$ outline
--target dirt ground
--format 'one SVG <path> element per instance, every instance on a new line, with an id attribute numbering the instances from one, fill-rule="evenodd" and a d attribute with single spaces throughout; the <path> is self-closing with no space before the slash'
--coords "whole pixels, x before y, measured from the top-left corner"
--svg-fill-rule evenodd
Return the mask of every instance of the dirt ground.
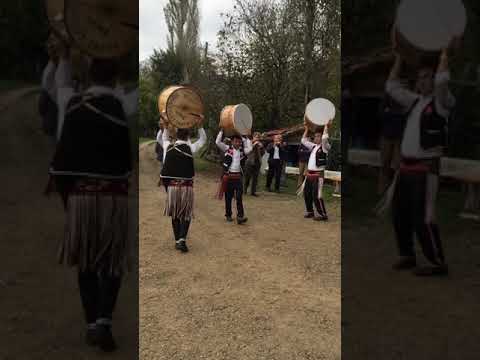
<path id="1" fill-rule="evenodd" d="M 0 163 L 2 167 L 0 179 L 0 199 L 1 215 L 0 240 L 0 360 L 85 360 L 106 358 L 96 350 L 88 348 L 83 344 L 84 328 L 83 316 L 77 288 L 75 271 L 56 264 L 57 245 L 63 235 L 64 215 L 60 201 L 57 197 L 46 198 L 43 194 L 47 180 L 48 165 L 52 155 L 53 145 L 40 129 L 40 120 L 37 114 L 37 96 L 29 91 L 21 90 L 0 96 L 1 119 L 0 124 Z M 115 318 L 114 329 L 121 350 L 110 358 L 130 360 L 137 358 L 138 345 L 137 326 L 138 297 L 136 274 L 131 274 L 126 280 L 121 291 Z"/>
<path id="2" fill-rule="evenodd" d="M 457 218 L 463 206 L 463 198 L 457 188 L 450 189 L 441 185 L 437 209 L 443 245 L 450 272 L 448 278 L 417 278 L 409 272 L 395 272 L 390 267 L 396 259 L 397 250 L 389 217 L 379 219 L 372 216 L 372 210 L 375 204 L 375 179 L 361 179 L 359 175 L 353 178 L 356 184 L 352 196 L 343 196 L 342 249 L 342 347 L 342 357 L 346 359 L 393 360 L 411 360 L 415 359 L 432 360 L 479 360 L 480 348 L 478 319 L 480 291 L 480 225 L 473 221 Z M 425 262 L 417 241 L 416 248 L 420 262 Z"/>
<path id="3" fill-rule="evenodd" d="M 331 220 L 326 224 L 303 219 L 303 200 L 294 196 L 261 193 L 259 198 L 245 197 L 245 207 L 249 222 L 243 226 L 225 222 L 223 202 L 213 198 L 217 185 L 215 174 L 202 172 L 196 176 L 195 218 L 192 224 L 188 241 L 190 252 L 185 254 L 178 253 L 174 248 L 170 219 L 162 215 L 165 196 L 164 189 L 157 186 L 159 166 L 154 157 L 153 144 L 142 144 L 140 152 L 140 344 L 141 360 L 185 360 L 196 359 L 263 360 L 340 359 L 340 201 L 333 200 L 327 204 Z"/>

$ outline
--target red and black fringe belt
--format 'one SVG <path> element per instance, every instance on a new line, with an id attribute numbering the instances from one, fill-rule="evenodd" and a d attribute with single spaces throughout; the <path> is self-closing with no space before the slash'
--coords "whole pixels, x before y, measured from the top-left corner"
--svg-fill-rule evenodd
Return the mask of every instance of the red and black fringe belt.
<path id="1" fill-rule="evenodd" d="M 193 180 L 169 180 L 168 182 L 168 186 L 179 187 L 193 187 Z"/>
<path id="2" fill-rule="evenodd" d="M 239 173 L 225 173 L 221 178 L 220 185 L 216 196 L 219 200 L 223 200 L 223 196 L 226 191 L 227 187 L 229 181 L 236 181 L 241 180 L 243 174 Z"/>
<path id="3" fill-rule="evenodd" d="M 93 180 L 82 180 L 75 183 L 72 188 L 71 193 L 76 194 L 80 194 L 97 193 L 127 195 L 128 193 L 128 182 L 124 181 L 119 182 L 119 181 Z"/>
<path id="4" fill-rule="evenodd" d="M 311 181 L 317 180 L 322 177 L 324 172 L 322 171 L 308 171 L 306 175 L 306 178 Z"/>
<path id="5" fill-rule="evenodd" d="M 438 174 L 440 166 L 440 158 L 426 159 L 421 159 L 403 158 L 400 163 L 400 169 L 399 169 L 401 173 L 431 173 Z"/>

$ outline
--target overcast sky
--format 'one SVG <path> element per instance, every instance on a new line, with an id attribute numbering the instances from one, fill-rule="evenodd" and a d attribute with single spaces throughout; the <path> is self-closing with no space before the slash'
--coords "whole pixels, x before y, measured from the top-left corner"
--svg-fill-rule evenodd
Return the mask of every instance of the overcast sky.
<path id="1" fill-rule="evenodd" d="M 139 55 L 141 61 L 145 60 L 153 53 L 153 49 L 166 48 L 167 38 L 167 30 L 164 17 L 163 8 L 169 0 L 140 0 L 140 35 L 139 44 L 140 50 Z M 216 33 L 220 30 L 222 23 L 221 13 L 232 9 L 234 0 L 199 0 L 200 16 L 200 40 L 202 44 L 208 41 L 210 48 L 216 47 Z"/>

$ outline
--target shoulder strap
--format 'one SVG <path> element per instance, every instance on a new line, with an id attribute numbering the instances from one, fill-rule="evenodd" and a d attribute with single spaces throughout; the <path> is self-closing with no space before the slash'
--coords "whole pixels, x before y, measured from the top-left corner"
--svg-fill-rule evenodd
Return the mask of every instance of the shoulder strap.
<path id="1" fill-rule="evenodd" d="M 405 114 L 405 118 L 409 118 L 408 117 L 411 113 L 417 104 L 419 103 L 420 99 L 421 98 L 417 98 L 413 103 Z"/>

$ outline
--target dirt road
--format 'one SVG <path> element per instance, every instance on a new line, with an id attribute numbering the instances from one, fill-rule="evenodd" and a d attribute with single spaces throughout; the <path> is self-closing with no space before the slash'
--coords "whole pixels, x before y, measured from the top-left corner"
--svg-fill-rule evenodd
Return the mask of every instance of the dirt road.
<path id="1" fill-rule="evenodd" d="M 340 202 L 336 199 L 327 204 L 331 219 L 330 223 L 318 223 L 303 219 L 303 203 L 300 199 L 290 195 L 263 194 L 258 198 L 245 197 L 245 207 L 249 222 L 244 226 L 225 223 L 223 203 L 212 198 L 216 188 L 216 176 L 201 172 L 196 178 L 196 217 L 192 225 L 188 242 L 191 251 L 187 255 L 176 252 L 169 219 L 162 216 L 164 201 L 164 190 L 156 186 L 158 169 L 152 145 L 143 145 L 140 154 L 140 332 L 141 358 L 145 360 L 161 359 L 262 360 L 340 359 Z"/>
<path id="2" fill-rule="evenodd" d="M 54 197 L 49 199 L 42 195 L 46 184 L 48 164 L 52 155 L 53 145 L 40 129 L 41 122 L 37 115 L 37 95 L 21 89 L 14 93 L 6 94 L 0 99 L 2 112 L 0 124 L 0 162 L 2 169 L 0 180 L 0 200 L 2 224 L 0 230 L 0 360 L 13 360 L 80 360 L 104 358 L 97 350 L 86 347 L 83 342 L 84 322 L 77 288 L 75 271 L 56 264 L 56 251 L 63 232 L 64 215 L 59 199 Z M 131 274 L 122 288 L 115 318 L 115 332 L 122 350 L 113 358 L 129 360 L 135 359 L 137 351 L 137 303 L 136 274 Z"/>

